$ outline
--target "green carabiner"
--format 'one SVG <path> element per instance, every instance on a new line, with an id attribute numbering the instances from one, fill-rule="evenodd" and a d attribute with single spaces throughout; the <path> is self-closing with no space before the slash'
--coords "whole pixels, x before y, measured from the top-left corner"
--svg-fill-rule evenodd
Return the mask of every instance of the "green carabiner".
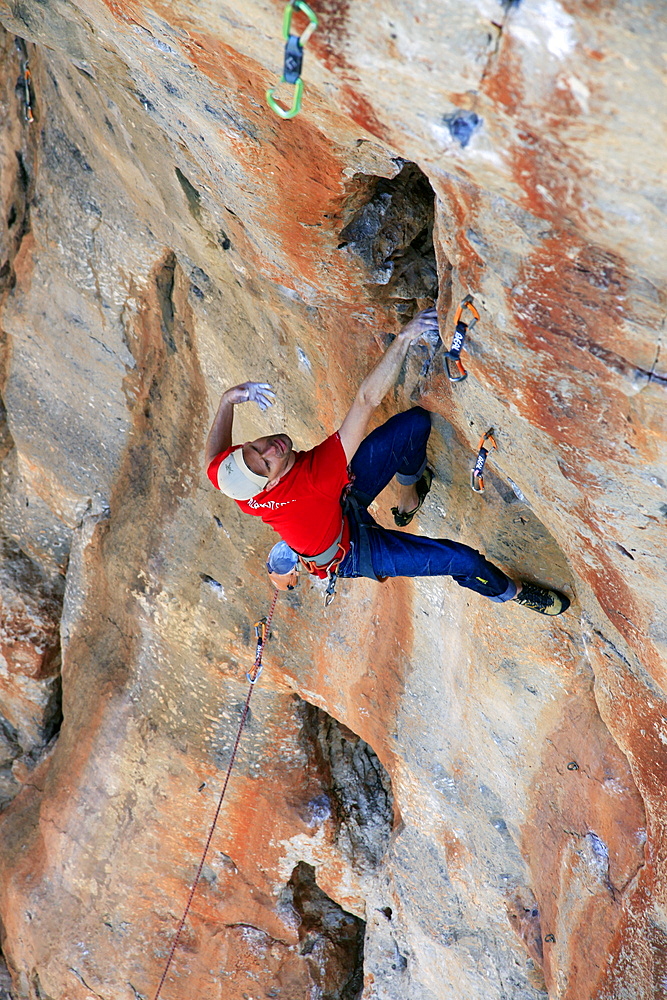
<path id="1" fill-rule="evenodd" d="M 273 95 L 277 87 L 272 87 L 267 90 L 266 95 L 268 105 L 277 115 L 284 119 L 291 119 L 300 111 L 303 91 L 303 82 L 301 78 L 301 73 L 303 61 L 303 49 L 306 43 L 318 25 L 318 20 L 316 15 L 304 0 L 290 0 L 285 9 L 283 20 L 283 36 L 286 42 L 285 46 L 283 74 L 279 83 L 289 83 L 295 86 L 294 96 L 291 108 L 287 109 L 278 104 Z M 302 11 L 309 19 L 309 23 L 301 36 L 293 35 L 291 31 L 292 16 L 295 9 Z"/>
<path id="2" fill-rule="evenodd" d="M 280 117 L 284 119 L 290 119 L 296 116 L 299 112 L 301 108 L 303 88 L 303 82 L 300 77 L 295 83 L 295 87 L 292 105 L 290 109 L 285 109 L 278 104 L 273 95 L 277 87 L 269 88 L 266 93 L 267 102 L 270 108 Z M 285 82 L 284 75 L 279 83 Z"/>
<path id="3" fill-rule="evenodd" d="M 303 0 L 290 0 L 285 9 L 283 20 L 283 37 L 286 42 L 291 34 L 291 22 L 294 9 L 302 11 L 309 19 L 309 23 L 300 37 L 300 41 L 301 47 L 304 47 L 312 34 L 318 26 L 318 19 L 316 15 L 309 5 Z"/>

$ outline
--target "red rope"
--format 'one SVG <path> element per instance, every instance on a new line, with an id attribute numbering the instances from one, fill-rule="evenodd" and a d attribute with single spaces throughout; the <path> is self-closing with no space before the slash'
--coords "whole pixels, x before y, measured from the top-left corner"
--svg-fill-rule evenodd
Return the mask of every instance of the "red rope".
<path id="1" fill-rule="evenodd" d="M 196 875 L 190 891 L 184 912 L 177 929 L 163 973 L 153 1000 L 158 1000 L 170 967 L 197 888 L 219 816 L 230 777 L 246 719 L 253 690 L 261 665 L 264 643 L 268 635 L 278 595 L 277 589 L 274 594 L 263 632 L 258 642 L 257 652 L 253 669 L 249 688 L 223 786 Z"/>

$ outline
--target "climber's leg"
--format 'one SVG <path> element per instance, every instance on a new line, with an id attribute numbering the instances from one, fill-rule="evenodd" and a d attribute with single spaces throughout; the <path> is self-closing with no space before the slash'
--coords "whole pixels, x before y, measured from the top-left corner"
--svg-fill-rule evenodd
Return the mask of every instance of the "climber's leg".
<path id="1" fill-rule="evenodd" d="M 391 418 L 364 439 L 351 462 L 351 470 L 354 475 L 353 489 L 362 506 L 368 506 L 395 476 L 402 487 L 413 489 L 426 468 L 426 447 L 431 428 L 430 413 L 421 407 L 414 407 Z"/>
<path id="2" fill-rule="evenodd" d="M 498 602 L 512 600 L 517 594 L 517 585 L 478 552 L 467 545 L 449 540 L 417 536 L 383 528 L 375 523 L 367 511 L 355 511 L 349 516 L 352 546 L 350 552 L 340 567 L 339 574 L 343 577 L 366 576 L 375 579 L 390 577 L 451 576 L 460 585 Z"/>

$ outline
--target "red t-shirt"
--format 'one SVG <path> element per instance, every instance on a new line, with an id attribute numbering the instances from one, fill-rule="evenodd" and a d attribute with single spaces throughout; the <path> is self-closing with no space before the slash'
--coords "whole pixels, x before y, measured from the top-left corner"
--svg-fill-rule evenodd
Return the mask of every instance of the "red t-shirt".
<path id="1" fill-rule="evenodd" d="M 236 501 L 241 510 L 258 517 L 271 526 L 289 546 L 302 555 L 313 556 L 323 552 L 336 541 L 344 524 L 340 500 L 343 489 L 349 481 L 346 458 L 338 431 L 309 451 L 297 452 L 294 465 L 272 490 L 267 492 L 263 490 L 248 501 Z M 207 474 L 214 486 L 218 489 L 218 468 L 230 450 L 226 450 L 215 457 L 208 467 Z M 346 524 L 342 542 L 346 548 L 349 538 Z"/>

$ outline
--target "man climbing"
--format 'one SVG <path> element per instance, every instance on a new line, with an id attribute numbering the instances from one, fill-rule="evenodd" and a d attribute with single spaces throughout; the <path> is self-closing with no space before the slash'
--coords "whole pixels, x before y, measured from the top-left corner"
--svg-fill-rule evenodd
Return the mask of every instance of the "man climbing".
<path id="1" fill-rule="evenodd" d="M 273 547 L 267 566 L 277 586 L 291 586 L 297 577 L 294 569 L 299 559 L 311 574 L 329 579 L 328 595 L 332 597 L 336 578 L 368 577 L 378 580 L 398 576 L 451 576 L 460 585 L 500 603 L 512 600 L 545 615 L 558 615 L 569 607 L 569 599 L 559 592 L 527 582 L 516 583 L 474 549 L 459 542 L 414 535 L 380 527 L 368 512 L 368 507 L 395 475 L 400 487 L 398 505 L 391 509 L 397 526 L 406 526 L 420 509 L 430 488 L 432 475 L 427 466 L 426 447 L 431 428 L 429 412 L 418 406 L 395 416 L 366 436 L 370 416 L 395 382 L 410 345 L 437 330 L 437 311 L 433 308 L 421 312 L 405 326 L 361 385 L 340 429 L 310 451 L 295 453 L 291 439 L 284 433 L 272 434 L 234 447 L 232 440 L 233 407 L 251 400 L 266 410 L 275 395 L 269 384 L 248 382 L 232 387 L 223 394 L 206 443 L 205 458 L 207 473 L 214 486 L 235 500 L 241 509 L 271 525 L 284 541 Z"/>

